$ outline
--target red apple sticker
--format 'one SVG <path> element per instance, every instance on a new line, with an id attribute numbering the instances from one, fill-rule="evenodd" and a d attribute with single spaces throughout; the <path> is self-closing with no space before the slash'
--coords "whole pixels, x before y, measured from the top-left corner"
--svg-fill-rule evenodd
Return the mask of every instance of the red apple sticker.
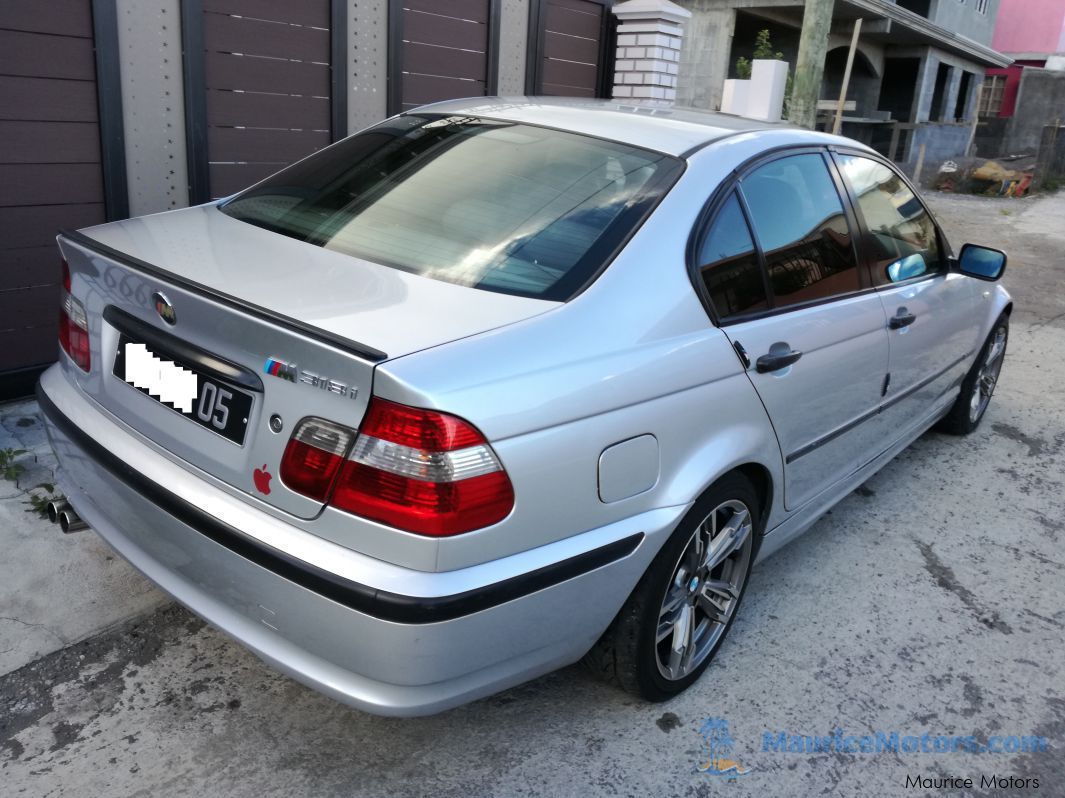
<path id="1" fill-rule="evenodd" d="M 271 492 L 270 483 L 272 476 L 267 470 L 267 465 L 265 464 L 260 468 L 256 468 L 253 473 L 253 478 L 254 484 L 257 490 L 267 496 Z"/>

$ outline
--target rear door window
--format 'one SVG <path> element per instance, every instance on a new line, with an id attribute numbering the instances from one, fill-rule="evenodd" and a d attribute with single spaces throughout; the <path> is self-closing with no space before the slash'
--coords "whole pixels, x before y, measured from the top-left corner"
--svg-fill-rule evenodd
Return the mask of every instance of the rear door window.
<path id="1" fill-rule="evenodd" d="M 736 196 L 733 192 L 721 207 L 700 246 L 698 256 L 699 272 L 715 312 L 720 318 L 767 309 L 767 298 L 762 270 L 749 228 Z"/>
<path id="2" fill-rule="evenodd" d="M 570 132 L 475 117 L 440 117 L 412 115 L 395 118 L 313 155 L 226 202 L 220 209 L 230 216 L 319 246 L 428 277 L 491 291 L 555 300 L 567 300 L 604 267 L 681 173 L 682 162 L 671 156 Z"/>
<path id="3" fill-rule="evenodd" d="M 935 224 L 921 203 L 900 176 L 887 166 L 873 159 L 850 155 L 836 155 L 840 170 L 857 200 L 858 208 L 869 234 L 874 280 L 879 286 L 942 272 L 943 264 Z"/>
<path id="4" fill-rule="evenodd" d="M 760 166 L 741 180 L 741 190 L 748 206 L 757 241 L 764 253 L 774 307 L 779 308 L 822 300 L 855 292 L 860 289 L 860 278 L 852 235 L 842 201 L 822 156 L 815 153 L 804 153 L 781 158 Z"/>

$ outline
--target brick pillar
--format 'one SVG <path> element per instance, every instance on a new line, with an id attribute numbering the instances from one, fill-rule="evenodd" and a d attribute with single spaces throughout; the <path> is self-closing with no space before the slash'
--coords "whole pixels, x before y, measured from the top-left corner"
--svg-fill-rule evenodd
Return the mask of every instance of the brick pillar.
<path id="1" fill-rule="evenodd" d="M 612 7 L 612 12 L 619 20 L 613 92 L 613 98 L 647 99 L 669 105 L 676 99 L 677 72 L 685 23 L 692 13 L 668 0 L 628 0 Z"/>

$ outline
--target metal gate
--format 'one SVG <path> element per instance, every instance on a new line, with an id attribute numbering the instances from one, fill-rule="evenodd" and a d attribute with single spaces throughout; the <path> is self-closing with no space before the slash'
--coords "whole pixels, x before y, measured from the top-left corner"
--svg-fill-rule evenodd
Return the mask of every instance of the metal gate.
<path id="1" fill-rule="evenodd" d="M 0 378 L 0 395 L 25 393 L 39 369 L 57 359 L 59 257 L 54 238 L 59 229 L 88 226 L 126 215 L 126 196 L 114 5 L 90 0 L 54 0 L 45 7 L 34 0 L 5 0 L 0 3 L 0 140 L 5 144 L 0 150 Z M 107 70 L 108 95 L 97 97 L 97 69 Z M 94 35 L 101 46 L 94 50 Z"/>
<path id="2" fill-rule="evenodd" d="M 397 113 L 415 106 L 447 99 L 494 94 L 498 62 L 499 0 L 389 0 L 389 114 Z"/>
<path id="3" fill-rule="evenodd" d="M 320 0 L 183 0 L 182 8 L 190 199 L 193 203 L 229 195 L 256 182 L 341 137 L 347 124 L 342 79 L 346 48 L 344 40 L 344 3 Z"/>
<path id="4" fill-rule="evenodd" d="M 612 15 L 609 10 L 613 0 L 536 0 L 531 12 L 527 88 L 529 94 L 592 97 L 610 95 L 606 83 L 609 72 Z"/>

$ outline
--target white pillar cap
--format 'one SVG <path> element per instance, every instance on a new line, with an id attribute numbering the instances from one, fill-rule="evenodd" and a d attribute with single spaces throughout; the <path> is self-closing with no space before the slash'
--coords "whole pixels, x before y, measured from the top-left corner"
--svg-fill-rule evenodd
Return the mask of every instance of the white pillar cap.
<path id="1" fill-rule="evenodd" d="M 613 6 L 611 10 L 621 21 L 632 20 L 660 19 L 665 20 L 678 24 L 683 24 L 692 16 L 690 11 L 668 0 L 626 0 L 626 1 Z"/>

